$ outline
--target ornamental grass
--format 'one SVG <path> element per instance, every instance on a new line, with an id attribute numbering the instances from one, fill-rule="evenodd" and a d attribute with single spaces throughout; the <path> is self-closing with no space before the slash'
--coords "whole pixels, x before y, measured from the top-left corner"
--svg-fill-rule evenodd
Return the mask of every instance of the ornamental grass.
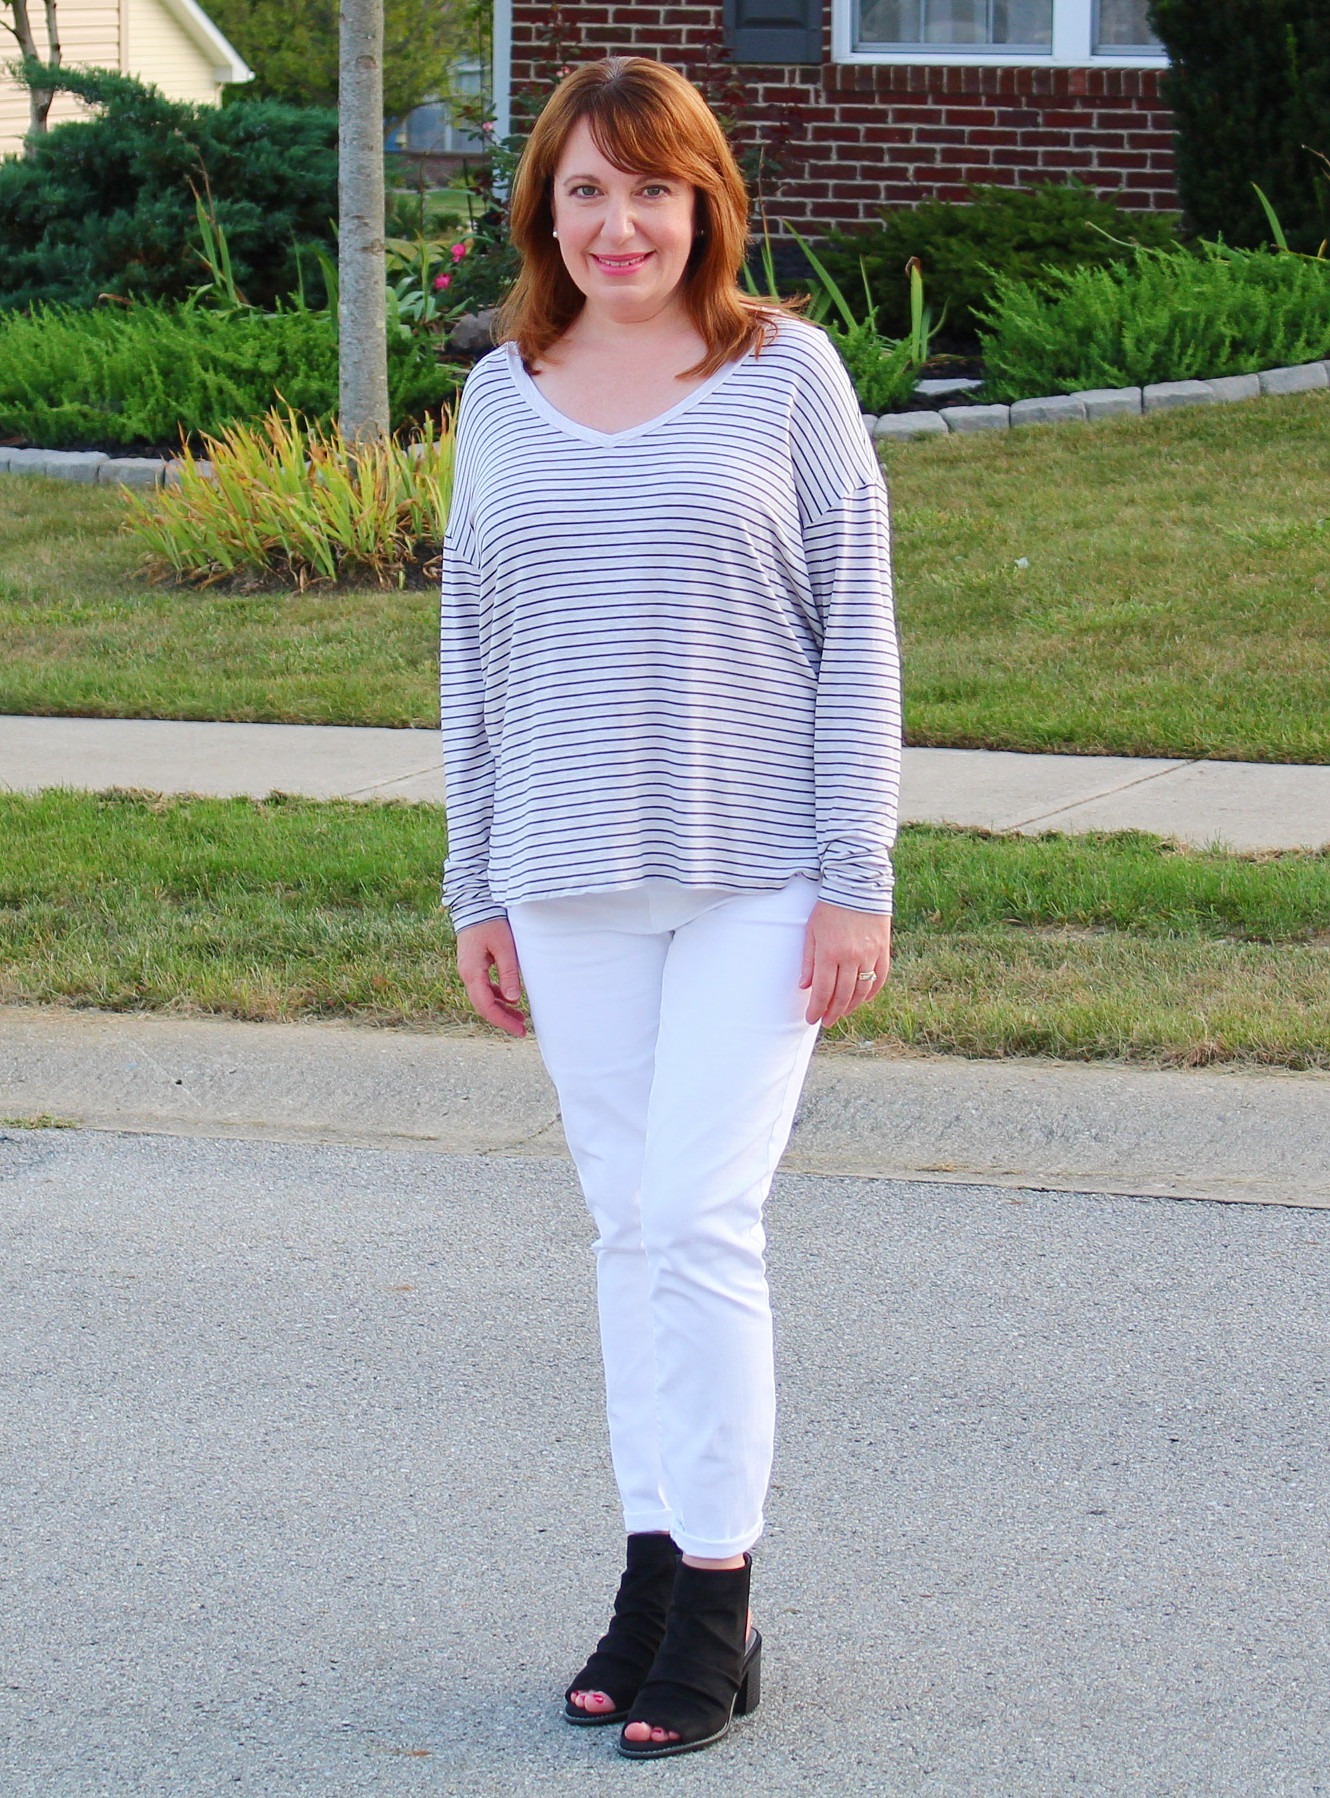
<path id="1" fill-rule="evenodd" d="M 259 425 L 236 424 L 203 439 L 203 458 L 184 446 L 173 486 L 146 496 L 127 493 L 125 528 L 142 552 L 142 569 L 151 579 L 205 588 L 223 582 L 248 589 L 279 583 L 303 592 L 308 586 L 370 581 L 384 588 L 436 582 L 452 477 L 453 439 L 448 418 L 438 430 L 430 419 L 412 442 L 348 443 L 337 427 L 308 426 L 289 408 L 269 412 Z"/>

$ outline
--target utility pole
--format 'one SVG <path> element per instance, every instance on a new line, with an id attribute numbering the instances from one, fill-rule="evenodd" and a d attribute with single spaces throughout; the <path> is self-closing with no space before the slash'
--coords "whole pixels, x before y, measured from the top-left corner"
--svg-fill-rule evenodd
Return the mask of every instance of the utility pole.
<path id="1" fill-rule="evenodd" d="M 346 440 L 365 442 L 386 439 L 389 429 L 385 303 L 385 259 L 383 79 L 383 0 L 341 0 L 339 51 L 339 325 L 340 423 Z"/>

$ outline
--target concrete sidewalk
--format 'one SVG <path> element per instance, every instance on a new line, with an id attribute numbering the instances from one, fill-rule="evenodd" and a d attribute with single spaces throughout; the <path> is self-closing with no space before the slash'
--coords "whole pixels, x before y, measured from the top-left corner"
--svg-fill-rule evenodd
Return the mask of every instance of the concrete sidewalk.
<path id="1" fill-rule="evenodd" d="M 1222 1200 L 1330 1209 L 1330 1076 L 1316 1073 L 1156 1070 L 1120 1066 L 888 1057 L 827 1048 L 816 1056 L 784 1167 L 809 1174 Z M 55 1009 L 0 1008 L 0 1120 L 54 1116 L 94 1129 L 328 1143 L 494 1157 L 567 1158 L 555 1100 L 534 1044 L 459 1030 L 435 1032 L 377 1029 L 331 1021 L 283 1024 Z"/>
<path id="2" fill-rule="evenodd" d="M 1330 845 L 1330 767 L 1166 759 L 1044 755 L 941 749 L 909 749 L 906 754 L 901 821 L 946 823 L 1017 832 L 1141 829 L 1199 846 L 1217 843 L 1245 851 Z M 0 790 L 29 792 L 55 786 L 100 790 L 117 785 L 163 792 L 264 796 L 274 790 L 325 798 L 443 802 L 438 736 L 434 731 L 309 726 L 0 716 Z"/>

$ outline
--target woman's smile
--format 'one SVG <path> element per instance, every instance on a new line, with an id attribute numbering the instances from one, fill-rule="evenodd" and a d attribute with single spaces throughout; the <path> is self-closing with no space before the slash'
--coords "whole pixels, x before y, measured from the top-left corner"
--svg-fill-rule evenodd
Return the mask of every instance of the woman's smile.
<path id="1" fill-rule="evenodd" d="M 603 272 L 613 275 L 629 273 L 644 265 L 652 252 L 642 252 L 630 255 L 607 256 L 589 253 L 593 262 Z"/>

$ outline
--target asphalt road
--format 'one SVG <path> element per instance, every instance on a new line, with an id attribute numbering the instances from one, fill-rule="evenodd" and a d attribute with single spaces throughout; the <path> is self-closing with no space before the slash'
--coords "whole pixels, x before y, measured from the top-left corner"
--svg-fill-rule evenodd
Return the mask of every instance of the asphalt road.
<path id="1" fill-rule="evenodd" d="M 1325 1211 L 784 1175 L 768 1212 L 783 1410 L 777 1468 L 754 1590 L 767 1645 L 762 1709 L 713 1751 L 646 1768 L 619 1760 L 604 1732 L 571 1731 L 557 1719 L 558 1694 L 602 1624 L 621 1543 L 602 1430 L 590 1279 L 589 1229 L 566 1164 L 315 1145 L 17 1130 L 0 1139 L 0 1790 L 6 1798 L 150 1795 L 570 1794 L 929 1794 L 939 1798 L 1330 1793 L 1329 1215 Z"/>

